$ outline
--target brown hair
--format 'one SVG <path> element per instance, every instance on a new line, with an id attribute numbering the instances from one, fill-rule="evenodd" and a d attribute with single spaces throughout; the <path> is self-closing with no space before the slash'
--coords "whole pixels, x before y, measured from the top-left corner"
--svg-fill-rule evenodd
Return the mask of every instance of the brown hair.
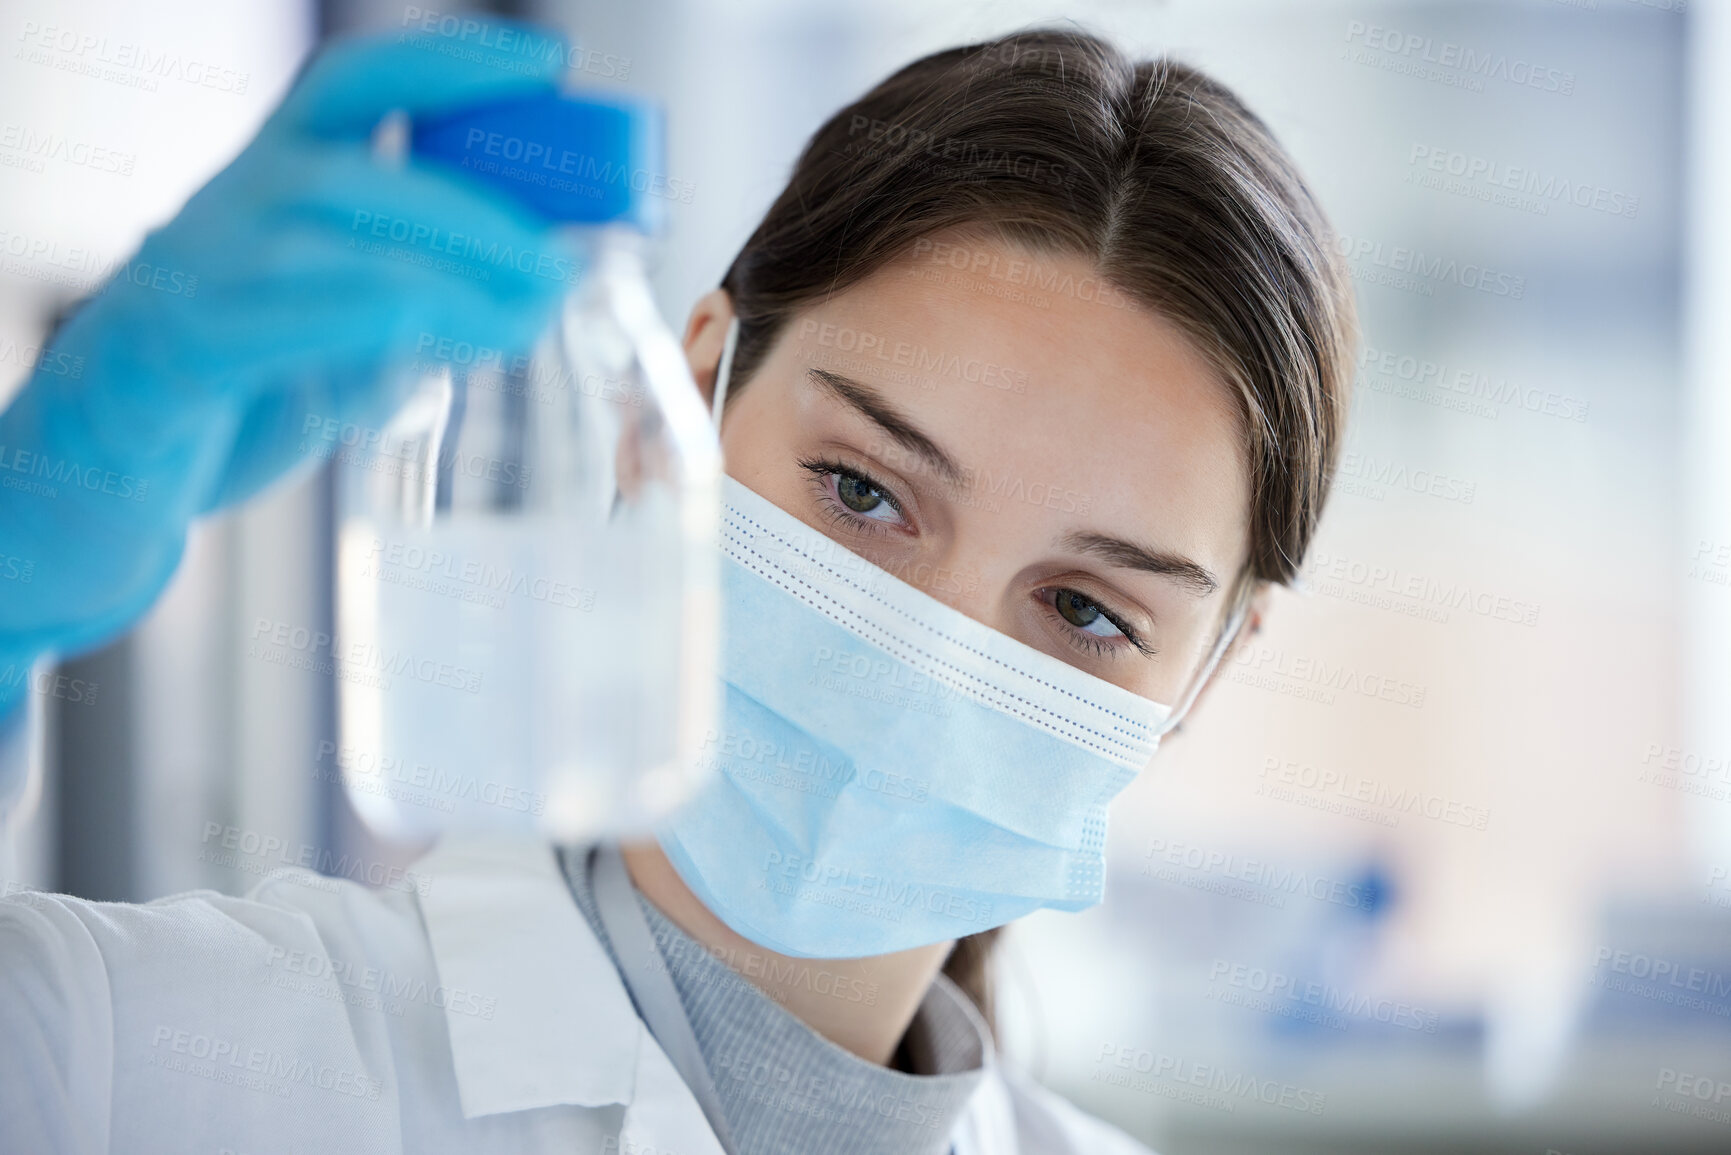
<path id="1" fill-rule="evenodd" d="M 1266 128 L 1229 90 L 1192 68 L 1167 60 L 1133 62 L 1098 37 L 1072 30 L 1035 30 L 930 55 L 904 67 L 828 120 L 808 143 L 783 191 L 731 265 L 722 283 L 741 322 L 730 393 L 737 395 L 798 311 L 859 282 L 941 230 L 973 230 L 1042 253 L 1079 255 L 1092 262 L 1115 303 L 1147 306 L 1184 328 L 1240 399 L 1251 485 L 1250 556 L 1242 579 L 1285 584 L 1297 573 L 1327 495 L 1343 434 L 1356 335 L 1350 282 L 1333 246 L 1333 232 L 1293 164 Z M 990 1014 L 987 967 L 994 931 L 960 941 L 944 969 Z"/>

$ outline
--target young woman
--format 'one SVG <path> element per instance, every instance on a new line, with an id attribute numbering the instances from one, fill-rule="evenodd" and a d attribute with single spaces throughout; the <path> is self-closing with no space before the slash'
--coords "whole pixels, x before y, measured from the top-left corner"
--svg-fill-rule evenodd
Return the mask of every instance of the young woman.
<path id="1" fill-rule="evenodd" d="M 720 414 L 727 479 L 725 717 L 713 752 L 722 774 L 655 839 L 619 848 L 451 842 L 421 861 L 419 893 L 373 892 L 288 872 L 241 899 L 200 892 L 133 908 L 28 893 L 0 903 L 0 1148 L 25 1151 L 666 1152 L 1099 1152 L 1142 1148 L 1000 1066 L 993 1055 L 987 965 L 996 928 L 1038 907 L 1081 909 L 1101 896 L 1106 807 L 1200 695 L 1233 639 L 1258 622 L 1262 590 L 1293 578 L 1314 532 L 1343 432 L 1353 308 L 1324 217 L 1268 131 L 1225 88 L 1178 64 L 1133 61 L 1079 32 L 1035 32 L 933 55 L 909 65 L 823 124 L 719 287 L 697 303 L 684 339 L 693 374 Z M 361 73 L 409 74 L 428 66 L 377 46 L 311 75 L 278 118 L 365 130 L 368 116 L 330 94 Z M 188 516 L 275 474 L 237 461 L 243 419 L 212 447 Z M 522 313 L 534 286 L 499 286 L 490 307 Z M 115 606 L 155 594 L 143 577 Z"/>

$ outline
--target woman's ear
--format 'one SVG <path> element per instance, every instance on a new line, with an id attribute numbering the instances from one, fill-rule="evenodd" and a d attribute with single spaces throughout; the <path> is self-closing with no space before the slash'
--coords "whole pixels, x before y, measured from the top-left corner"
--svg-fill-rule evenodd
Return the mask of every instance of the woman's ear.
<path id="1" fill-rule="evenodd" d="M 683 348 L 694 379 L 706 404 L 712 403 L 717 374 L 729 327 L 735 314 L 727 291 L 718 288 L 705 294 L 694 304 L 683 338 Z"/>

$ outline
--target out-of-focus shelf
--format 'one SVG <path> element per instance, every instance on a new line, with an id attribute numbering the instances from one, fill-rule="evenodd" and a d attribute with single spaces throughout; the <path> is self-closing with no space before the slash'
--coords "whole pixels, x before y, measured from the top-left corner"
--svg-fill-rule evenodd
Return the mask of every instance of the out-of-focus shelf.
<path id="1" fill-rule="evenodd" d="M 1305 1064 L 1302 1085 L 1327 1089 L 1326 1108 L 1316 1116 L 1239 1099 L 1235 1110 L 1192 1105 L 1142 1091 L 1089 1082 L 1061 1084 L 1055 1088 L 1088 1111 L 1113 1121 L 1165 1155 L 1279 1155 L 1463 1152 L 1582 1155 L 1731 1152 L 1731 1096 L 1716 1104 L 1660 1091 L 1656 1084 L 1661 1068 L 1731 1079 L 1731 1031 L 1675 1039 L 1593 1040 L 1571 1057 L 1554 1092 L 1528 1112 L 1501 1114 L 1485 1093 L 1477 1048 L 1463 1048 L 1451 1055 L 1398 1049 L 1398 1059 L 1371 1046 L 1335 1054 L 1321 1053 Z M 1680 1104 L 1718 1112 L 1717 1118 L 1664 1109 Z"/>

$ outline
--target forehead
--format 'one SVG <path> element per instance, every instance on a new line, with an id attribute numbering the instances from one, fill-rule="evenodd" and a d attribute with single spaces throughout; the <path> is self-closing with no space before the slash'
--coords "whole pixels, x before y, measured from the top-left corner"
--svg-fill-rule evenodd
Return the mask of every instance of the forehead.
<path id="1" fill-rule="evenodd" d="M 1235 573 L 1247 553 L 1249 491 L 1240 402 L 1194 343 L 1177 325 L 1102 281 L 1089 261 L 1072 255 L 1040 254 L 1003 242 L 954 235 L 926 241 L 870 278 L 800 313 L 784 339 L 803 361 L 868 383 L 910 416 L 986 486 L 1021 490 L 1023 510 L 1030 485 L 1060 492 L 1055 508 L 1086 509 L 1088 522 L 1110 532 L 1156 535 L 1166 547 L 1190 551 L 1221 574 Z"/>

